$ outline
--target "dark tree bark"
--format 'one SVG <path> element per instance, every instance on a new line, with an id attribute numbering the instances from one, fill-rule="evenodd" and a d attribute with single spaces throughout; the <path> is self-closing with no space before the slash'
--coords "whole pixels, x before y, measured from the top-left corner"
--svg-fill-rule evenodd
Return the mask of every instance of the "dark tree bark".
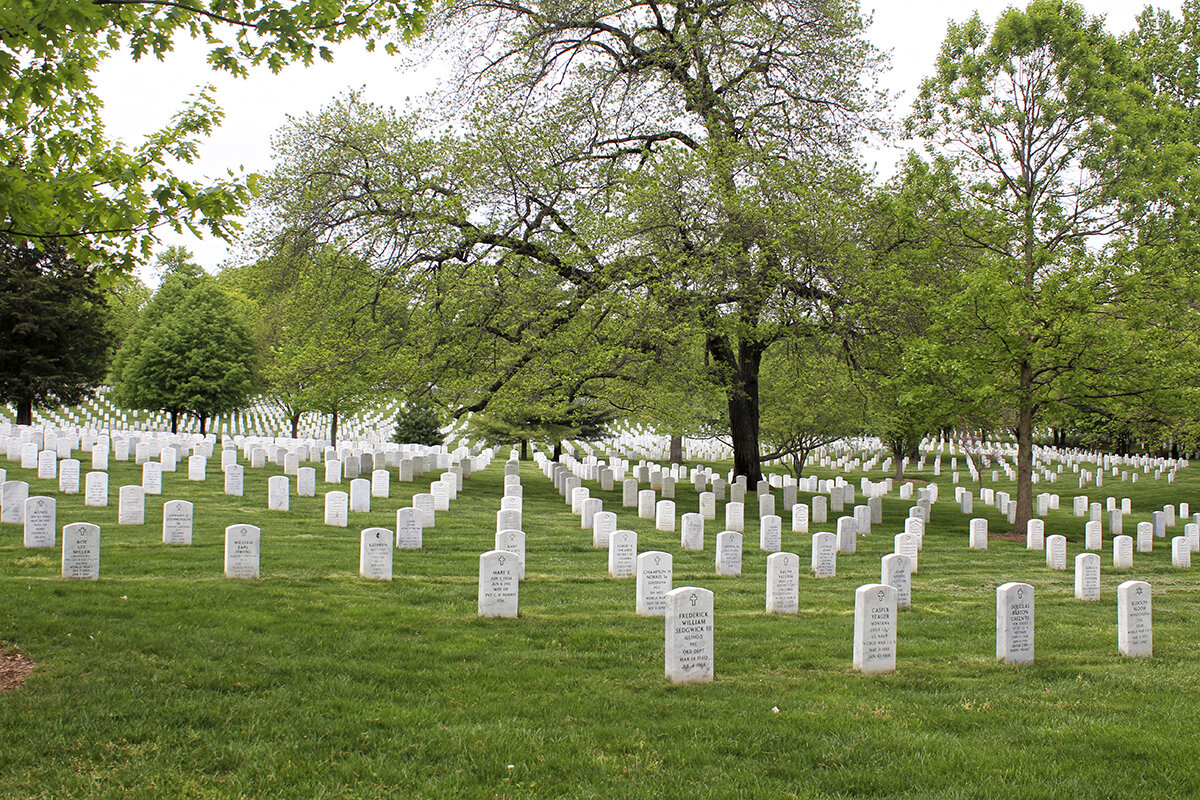
<path id="1" fill-rule="evenodd" d="M 338 425 L 338 413 L 336 409 L 331 413 L 330 431 L 331 447 L 337 447 Z"/>
<path id="2" fill-rule="evenodd" d="M 670 460 L 672 464 L 681 464 L 683 461 L 682 436 L 677 435 L 673 435 L 670 440 Z"/>
<path id="3" fill-rule="evenodd" d="M 32 425 L 32 400 L 28 399 L 23 399 L 17 402 L 17 425 Z"/>
<path id="4" fill-rule="evenodd" d="M 290 417 L 291 433 L 291 438 L 295 439 L 298 438 L 298 426 L 301 415 L 301 411 L 293 411 Z"/>

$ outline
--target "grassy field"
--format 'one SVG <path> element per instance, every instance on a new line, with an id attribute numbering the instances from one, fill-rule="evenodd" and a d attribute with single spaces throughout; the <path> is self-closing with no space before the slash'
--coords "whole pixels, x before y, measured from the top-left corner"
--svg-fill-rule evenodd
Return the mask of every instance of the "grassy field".
<path id="1" fill-rule="evenodd" d="M 475 617 L 478 555 L 491 547 L 503 480 L 502 459 L 472 478 L 417 551 L 396 551 L 393 583 L 358 579 L 358 530 L 394 524 L 394 510 L 429 483 L 392 484 L 392 495 L 342 529 L 322 526 L 322 499 L 292 496 L 290 512 L 267 512 L 267 478 L 280 469 L 246 470 L 245 497 L 225 497 L 217 468 L 203 485 L 168 472 L 162 497 L 148 497 L 145 526 L 116 525 L 117 487 L 141 480 L 133 464 L 112 463 L 109 509 L 84 508 L 82 495 L 58 496 L 57 485 L 0 459 L 10 477 L 29 481 L 33 493 L 58 497 L 58 525 L 85 520 L 101 525 L 101 580 L 91 584 L 60 579 L 58 551 L 24 549 L 19 525 L 0 525 L 0 649 L 18 648 L 38 663 L 24 687 L 0 693 L 0 798 L 634 798 L 984 797 L 1175 798 L 1200 796 L 1200 773 L 1192 751 L 1200 721 L 1200 568 L 1174 569 L 1165 539 L 1127 571 L 1115 571 L 1106 530 L 1100 603 L 1074 600 L 1072 571 L 1055 572 L 1020 543 L 993 540 L 985 553 L 967 549 L 968 525 L 945 474 L 913 586 L 913 609 L 900 615 L 897 671 L 867 678 L 850 670 L 854 589 L 878 577 L 910 502 L 885 498 L 883 524 L 838 563 L 837 579 L 802 578 L 799 615 L 764 614 L 765 553 L 758 553 L 756 509 L 749 509 L 742 577 L 714 576 L 714 522 L 707 523 L 705 553 L 681 552 L 678 534 L 657 533 L 611 494 L 592 492 L 639 534 L 639 550 L 663 549 L 675 554 L 675 585 L 700 585 L 715 591 L 717 680 L 709 685 L 671 686 L 663 676 L 663 620 L 634 616 L 634 582 L 607 578 L 605 555 L 533 464 L 522 465 L 529 564 L 517 621 Z M 995 588 L 1010 579 L 1036 586 L 1036 664 L 1020 669 L 995 662 Z M 1132 577 L 1149 581 L 1154 589 L 1154 658 L 1134 660 L 1117 655 L 1115 586 Z M 1110 483 L 1092 495 L 1134 498 L 1126 533 L 1166 502 L 1189 502 L 1200 511 L 1200 468 L 1183 469 L 1178 482 Z M 241 521 L 262 527 L 262 578 L 239 582 L 222 578 L 223 529 Z M 161 545 L 161 500 L 195 502 L 194 544 L 186 548 Z M 1067 474 L 1045 532 L 1067 534 L 1070 562 L 1083 546 L 1083 522 L 1070 514 L 1075 476 Z M 808 562 L 809 536 L 791 533 L 785 511 L 784 547 Z M 696 494 L 683 486 L 677 496 L 678 513 L 697 510 Z"/>

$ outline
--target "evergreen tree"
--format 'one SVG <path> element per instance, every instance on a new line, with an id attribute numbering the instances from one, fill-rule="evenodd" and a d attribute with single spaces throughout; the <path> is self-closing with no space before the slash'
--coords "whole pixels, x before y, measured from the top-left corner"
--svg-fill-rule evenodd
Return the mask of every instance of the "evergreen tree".
<path id="1" fill-rule="evenodd" d="M 410 401 L 398 412 L 393 439 L 395 443 L 420 444 L 430 446 L 438 446 L 444 442 L 436 410 L 427 398 L 422 397 Z"/>
<path id="2" fill-rule="evenodd" d="M 80 403 L 103 378 L 111 335 L 106 297 L 93 272 L 65 256 L 61 250 L 40 251 L 0 236 L 0 399 L 17 407 L 17 424 L 32 424 L 32 408 Z"/>

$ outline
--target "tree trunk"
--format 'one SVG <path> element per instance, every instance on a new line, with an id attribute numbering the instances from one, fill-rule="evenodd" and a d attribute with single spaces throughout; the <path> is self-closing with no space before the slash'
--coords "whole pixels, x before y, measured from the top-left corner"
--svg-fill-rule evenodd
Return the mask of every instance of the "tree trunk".
<path id="1" fill-rule="evenodd" d="M 707 339 L 707 348 L 714 361 L 721 369 L 721 377 L 726 383 L 731 438 L 734 454 L 734 475 L 745 475 L 749 486 L 754 486 L 762 478 L 759 439 L 759 373 L 764 346 L 755 342 L 740 341 L 736 355 L 727 339 L 711 335 Z"/>
<path id="2" fill-rule="evenodd" d="M 682 464 L 683 460 L 682 436 L 671 436 L 670 443 L 670 460 L 672 464 Z"/>
<path id="3" fill-rule="evenodd" d="M 19 425 L 32 426 L 32 411 L 33 405 L 31 399 L 23 399 L 17 402 L 17 416 L 16 423 Z"/>
<path id="4" fill-rule="evenodd" d="M 199 414 L 200 430 L 200 434 L 202 437 L 206 435 L 207 422 L 208 416 L 207 414 Z"/>
<path id="5" fill-rule="evenodd" d="M 293 411 L 290 417 L 291 431 L 291 438 L 296 439 L 298 438 L 298 426 L 301 415 L 301 411 Z"/>
<path id="6" fill-rule="evenodd" d="M 520 460 L 524 461 L 529 460 L 529 441 L 526 437 L 519 440 L 520 444 Z"/>
<path id="7" fill-rule="evenodd" d="M 170 411 L 171 429 L 171 434 L 176 434 L 178 431 L 178 418 L 179 412 L 174 410 Z"/>
<path id="8" fill-rule="evenodd" d="M 1026 533 L 1028 523 L 1033 515 L 1032 473 L 1033 469 L 1033 425 L 1035 410 L 1032 395 L 1032 366 L 1024 361 L 1020 368 L 1020 379 L 1021 397 L 1016 429 L 1017 447 L 1017 508 L 1012 533 L 1022 535 Z"/>
<path id="9" fill-rule="evenodd" d="M 562 445 L 561 441 L 556 441 L 554 446 L 552 458 L 553 462 L 558 462 L 562 454 Z"/>
<path id="10" fill-rule="evenodd" d="M 330 426 L 330 432 L 331 446 L 336 448 L 337 444 L 338 426 L 338 413 L 336 409 L 332 412 Z"/>

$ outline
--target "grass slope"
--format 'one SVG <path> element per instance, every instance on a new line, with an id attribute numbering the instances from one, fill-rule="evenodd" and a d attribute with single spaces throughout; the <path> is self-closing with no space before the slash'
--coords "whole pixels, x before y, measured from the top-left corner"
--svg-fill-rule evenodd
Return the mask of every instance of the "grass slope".
<path id="1" fill-rule="evenodd" d="M 290 512 L 266 512 L 267 478 L 279 469 L 247 470 L 244 498 L 225 497 L 217 469 L 203 485 L 167 472 L 162 497 L 148 497 L 145 526 L 116 525 L 116 489 L 141 478 L 133 464 L 112 463 L 108 509 L 92 509 L 12 462 L 2 463 L 11 478 L 58 499 L 58 524 L 88 520 L 101 526 L 101 581 L 87 584 L 60 579 L 58 551 L 24 549 L 18 525 L 0 525 L 0 639 L 34 658 L 39 666 L 21 689 L 0 693 L 0 798 L 444 798 L 1177 797 L 1200 796 L 1200 776 L 1189 748 L 1200 720 L 1200 569 L 1174 570 L 1164 539 L 1129 571 L 1115 572 L 1106 531 L 1100 603 L 1073 599 L 1073 573 L 1048 570 L 1042 553 L 994 539 L 985 553 L 967 550 L 967 525 L 945 477 L 913 585 L 914 609 L 900 615 L 897 672 L 868 678 L 850 670 L 854 589 L 873 581 L 910 504 L 893 495 L 884 501 L 885 522 L 838 563 L 837 579 L 802 578 L 799 615 L 764 614 L 765 554 L 757 551 L 757 516 L 749 508 L 743 577 L 714 577 L 713 542 L 718 523 L 707 522 L 705 553 L 681 552 L 677 534 L 659 533 L 620 504 L 620 494 L 593 491 L 639 538 L 639 550 L 664 549 L 675 554 L 675 584 L 710 587 L 716 600 L 716 683 L 677 687 L 663 679 L 663 621 L 634 616 L 634 582 L 607 578 L 605 558 L 540 471 L 523 464 L 528 561 L 518 621 L 475 617 L 478 554 L 491 548 L 503 480 L 502 461 L 471 478 L 418 551 L 396 551 L 393 583 L 358 579 L 358 531 L 373 524 L 393 528 L 395 510 L 429 483 L 400 484 L 344 529 L 322 526 L 322 500 L 292 495 Z M 995 587 L 1010 579 L 1036 586 L 1036 664 L 1019 669 L 994 662 Z M 1117 656 L 1115 586 L 1130 577 L 1154 586 L 1154 659 L 1127 659 Z M 262 579 L 246 582 L 222 578 L 223 529 L 240 521 L 262 527 Z M 1179 483 L 1112 484 L 1094 492 L 1135 498 L 1127 532 L 1165 502 L 1198 501 L 1196 472 L 1184 469 Z M 195 502 L 194 545 L 161 545 L 161 500 Z M 1047 519 L 1047 532 L 1068 535 L 1070 561 L 1082 549 L 1083 521 L 1072 518 L 1064 475 L 1062 509 Z M 810 537 L 785 530 L 784 546 L 808 562 Z M 679 488 L 678 512 L 696 510 L 695 492 Z"/>

